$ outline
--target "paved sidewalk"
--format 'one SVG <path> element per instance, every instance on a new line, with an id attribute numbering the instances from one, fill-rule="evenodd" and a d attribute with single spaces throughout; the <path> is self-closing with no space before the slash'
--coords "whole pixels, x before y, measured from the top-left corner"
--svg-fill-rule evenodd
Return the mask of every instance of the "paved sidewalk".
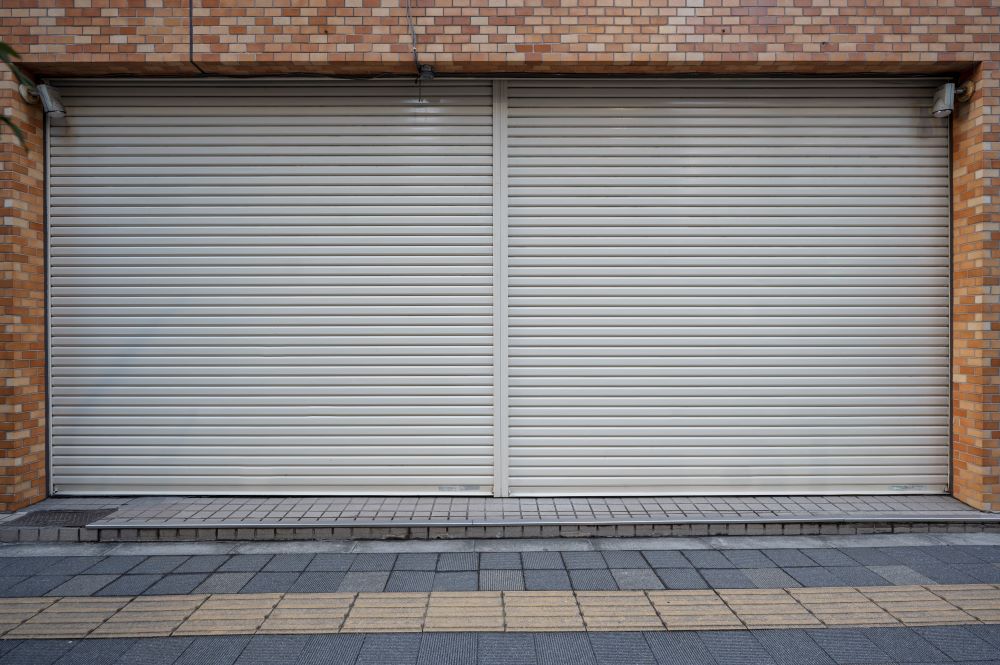
<path id="1" fill-rule="evenodd" d="M 782 630 L 695 632 L 507 633 L 409 633 L 317 635 L 311 636 L 244 636 L 82 640 L 0 640 L 0 665 L 485 665 L 903 665 L 997 665 L 1000 661 L 1000 625 L 908 628 L 874 628 L 822 630 Z"/>

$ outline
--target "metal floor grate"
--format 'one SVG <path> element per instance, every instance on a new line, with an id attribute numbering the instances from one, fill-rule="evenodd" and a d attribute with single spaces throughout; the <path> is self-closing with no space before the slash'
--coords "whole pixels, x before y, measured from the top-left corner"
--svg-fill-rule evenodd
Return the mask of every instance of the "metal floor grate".
<path id="1" fill-rule="evenodd" d="M 33 527 L 84 527 L 113 513 L 116 510 L 35 510 L 6 523 L 2 526 Z"/>

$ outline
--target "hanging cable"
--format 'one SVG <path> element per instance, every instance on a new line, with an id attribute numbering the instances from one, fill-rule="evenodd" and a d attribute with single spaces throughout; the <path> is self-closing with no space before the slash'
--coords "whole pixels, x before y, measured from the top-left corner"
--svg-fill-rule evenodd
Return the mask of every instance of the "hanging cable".
<path id="1" fill-rule="evenodd" d="M 412 53 L 416 75 L 416 82 L 418 86 L 418 97 L 422 102 L 422 83 L 431 81 L 435 77 L 435 73 L 432 67 L 427 64 L 421 64 L 419 60 L 417 35 L 411 7 L 411 0 L 405 0 L 405 8 L 411 37 Z"/>

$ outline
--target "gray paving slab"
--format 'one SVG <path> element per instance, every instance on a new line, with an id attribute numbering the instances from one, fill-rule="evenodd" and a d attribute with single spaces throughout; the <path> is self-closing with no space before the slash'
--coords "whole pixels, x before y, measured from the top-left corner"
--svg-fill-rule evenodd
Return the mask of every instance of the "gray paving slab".
<path id="1" fill-rule="evenodd" d="M 614 632 L 593 632 L 588 634 L 593 652 L 598 665 L 657 665 L 655 656 L 645 638 L 641 633 Z"/>
<path id="2" fill-rule="evenodd" d="M 321 553 L 315 555 L 305 570 L 312 572 L 319 571 L 327 572 L 338 571 L 345 572 L 349 570 L 354 558 L 354 554 L 334 553 Z"/>
<path id="3" fill-rule="evenodd" d="M 46 595 L 59 596 L 90 596 L 117 579 L 119 575 L 78 575 L 71 578 L 62 584 L 50 590 Z"/>
<path id="4" fill-rule="evenodd" d="M 267 564 L 274 555 L 268 554 L 238 554 L 232 556 L 217 569 L 218 573 L 239 572 L 260 572 Z"/>
<path id="5" fill-rule="evenodd" d="M 132 639 L 101 639 L 99 640 L 83 640 L 77 641 L 72 648 L 55 661 L 55 665 L 112 665 L 131 649 L 135 646 L 136 640 Z"/>
<path id="6" fill-rule="evenodd" d="M 928 584 L 932 584 L 933 580 L 923 575 L 904 565 L 892 565 L 890 566 L 867 566 L 871 571 L 895 585 Z"/>
<path id="7" fill-rule="evenodd" d="M 16 557 L 2 561 L 2 568 L 0 568 L 0 575 L 14 577 L 28 577 L 38 574 L 45 574 L 50 567 L 56 565 L 61 561 L 63 557 L 49 557 L 41 556 L 39 557 Z"/>
<path id="8" fill-rule="evenodd" d="M 537 633 L 534 637 L 534 644 L 538 665 L 598 665 L 586 633 L 578 632 L 567 632 L 565 633 Z"/>
<path id="9" fill-rule="evenodd" d="M 951 567 L 955 570 L 972 577 L 980 582 L 994 584 L 1000 583 L 1000 567 L 992 564 L 985 563 L 983 564 L 956 564 Z"/>
<path id="10" fill-rule="evenodd" d="M 4 640 L 0 640 L 0 657 L 1 657 L 21 644 L 21 640 L 11 639 L 6 639 Z"/>
<path id="11" fill-rule="evenodd" d="M 806 556 L 820 566 L 829 567 L 856 567 L 860 564 L 846 552 L 842 550 L 834 548 L 809 548 L 801 550 Z"/>
<path id="12" fill-rule="evenodd" d="M 117 544 L 109 549 L 108 555 L 142 555 L 146 556 L 157 555 L 222 555 L 234 553 L 239 546 L 238 544 L 218 541 L 220 542 L 148 542 L 126 543 Z"/>
<path id="13" fill-rule="evenodd" d="M 237 593 L 254 577 L 255 573 L 251 572 L 218 572 L 210 575 L 194 589 L 194 593 Z"/>
<path id="14" fill-rule="evenodd" d="M 350 572 L 391 572 L 395 563 L 396 555 L 391 553 L 365 553 L 356 555 L 350 567 Z"/>
<path id="15" fill-rule="evenodd" d="M 802 586 L 802 585 L 786 572 L 779 568 L 769 567 L 767 568 L 757 568 L 739 569 L 739 571 L 749 579 L 756 588 L 789 588 Z"/>
<path id="16" fill-rule="evenodd" d="M 63 640 L 26 640 L 0 657 L 0 662 L 4 665 L 51 665 L 78 643 L 77 641 Z"/>
<path id="17" fill-rule="evenodd" d="M 38 572 L 43 574 L 54 575 L 77 575 L 82 573 L 99 562 L 100 557 L 90 556 L 67 556 L 59 559 Z"/>
<path id="18" fill-rule="evenodd" d="M 916 632 L 908 628 L 868 628 L 858 631 L 875 644 L 893 660 L 899 662 L 906 662 L 947 663 L 951 659 Z"/>
<path id="19" fill-rule="evenodd" d="M 49 593 L 53 589 L 74 579 L 70 576 L 54 575 L 34 575 L 30 577 L 24 578 L 19 582 L 5 588 L 0 594 L 3 597 L 22 597 L 43 596 Z"/>
<path id="20" fill-rule="evenodd" d="M 479 569 L 502 570 L 521 570 L 521 557 L 519 552 L 484 552 L 479 554 Z"/>
<path id="21" fill-rule="evenodd" d="M 833 571 L 834 570 L 816 566 L 809 567 L 791 567 L 783 568 L 784 571 L 792 577 L 804 587 L 822 587 L 841 586 L 842 582 L 837 577 Z"/>
<path id="22" fill-rule="evenodd" d="M 188 647 L 175 662 L 173 665 L 232 665 L 243 651 L 250 640 L 249 636 L 210 636 L 194 638 Z"/>
<path id="23" fill-rule="evenodd" d="M 535 651 L 533 635 L 528 633 L 483 633 L 478 635 L 477 653 L 478 657 L 478 665 L 539 665 Z"/>
<path id="24" fill-rule="evenodd" d="M 773 562 L 764 555 L 760 550 L 752 549 L 745 549 L 743 550 L 726 550 L 722 551 L 723 556 L 736 568 L 768 568 L 774 566 Z"/>
<path id="25" fill-rule="evenodd" d="M 114 555 L 103 558 L 85 571 L 87 574 L 122 574 L 126 573 L 144 561 L 148 557 L 139 555 Z"/>
<path id="26" fill-rule="evenodd" d="M 613 577 L 608 569 L 604 568 L 600 569 L 571 569 L 568 571 L 573 589 L 577 591 L 592 590 L 618 590 L 618 586 Z"/>
<path id="27" fill-rule="evenodd" d="M 475 665 L 478 658 L 477 654 L 478 642 L 477 635 L 473 633 L 424 633 L 420 642 L 419 653 L 417 659 L 417 665 Z"/>
<path id="28" fill-rule="evenodd" d="M 284 593 L 290 591 L 300 575 L 298 572 L 260 572 L 255 574 L 248 583 L 241 588 L 240 593 Z"/>
<path id="29" fill-rule="evenodd" d="M 872 570 L 866 567 L 860 566 L 842 566 L 828 569 L 844 586 L 884 586 L 889 584 L 888 580 L 882 577 Z"/>
<path id="30" fill-rule="evenodd" d="M 800 550 L 794 549 L 782 549 L 762 549 L 763 554 L 773 561 L 775 565 L 782 568 L 799 567 L 812 567 L 817 566 L 815 562 Z"/>
<path id="31" fill-rule="evenodd" d="M 142 595 L 180 595 L 193 593 L 195 589 L 207 579 L 208 574 L 204 573 L 192 573 L 190 574 L 176 574 L 166 575 L 142 592 Z"/>
<path id="32" fill-rule="evenodd" d="M 299 575 L 295 582 L 289 590 L 290 592 L 299 593 L 330 593 L 337 592 L 346 574 L 343 572 L 332 571 L 328 572 L 312 571 L 307 570 Z"/>
<path id="33" fill-rule="evenodd" d="M 190 557 L 177 555 L 155 555 L 149 557 L 129 571 L 130 574 L 167 574 L 173 571 Z"/>
<path id="34" fill-rule="evenodd" d="M 654 568 L 693 568 L 693 564 L 683 555 L 681 551 L 665 550 L 643 550 L 642 553 L 649 565 Z"/>
<path id="35" fill-rule="evenodd" d="M 900 564 L 908 566 L 913 565 L 936 565 L 940 560 L 925 551 L 924 547 L 912 547 L 892 546 L 882 548 L 882 551 L 897 560 Z"/>
<path id="36" fill-rule="evenodd" d="M 437 571 L 442 572 L 467 571 L 473 571 L 478 569 L 478 554 L 473 552 L 445 552 L 438 555 Z"/>
<path id="37" fill-rule="evenodd" d="M 607 569 L 607 563 L 601 553 L 596 552 L 562 552 L 564 564 L 567 569 L 575 569 L 579 570 L 586 569 Z"/>
<path id="38" fill-rule="evenodd" d="M 235 547 L 235 553 L 246 554 L 308 553 L 316 554 L 323 553 L 344 553 L 352 551 L 362 546 L 361 542 L 349 540 L 330 540 L 320 541 L 281 541 L 273 542 L 263 541 L 239 543 Z"/>
<path id="39" fill-rule="evenodd" d="M 522 565 L 525 570 L 533 569 L 536 570 L 564 570 L 564 564 L 560 552 L 521 552 Z"/>
<path id="40" fill-rule="evenodd" d="M 298 665 L 354 665 L 364 641 L 364 634 L 339 634 L 337 635 L 316 635 L 311 637 L 299 655 Z"/>
<path id="41" fill-rule="evenodd" d="M 115 662 L 115 665 L 172 665 L 192 643 L 193 638 L 183 637 L 171 637 L 169 638 L 147 639 L 139 640 Z"/>
<path id="42" fill-rule="evenodd" d="M 699 635 L 718 665 L 776 665 L 774 659 L 770 654 L 750 632 L 740 631 L 725 631 L 713 632 L 707 631 Z"/>
<path id="43" fill-rule="evenodd" d="M 7 589 L 15 586 L 28 579 L 28 576 L 0 576 L 0 597 L 3 597 Z"/>
<path id="44" fill-rule="evenodd" d="M 645 637 L 658 665 L 717 665 L 715 660 L 696 632 L 646 632 Z"/>
<path id="45" fill-rule="evenodd" d="M 275 554 L 271 560 L 266 564 L 262 570 L 264 572 L 301 572 L 305 570 L 315 556 L 314 554 Z"/>
<path id="46" fill-rule="evenodd" d="M 912 629 L 935 648 L 951 659 L 961 661 L 966 660 L 970 661 L 994 659 L 998 656 L 996 649 L 992 644 L 978 637 L 974 633 L 962 626 L 932 626 Z"/>
<path id="47" fill-rule="evenodd" d="M 478 572 L 474 571 L 447 571 L 443 572 L 436 572 L 434 580 L 433 591 L 474 591 L 478 590 Z"/>
<path id="48" fill-rule="evenodd" d="M 735 568 L 734 564 L 720 552 L 712 550 L 691 550 L 683 553 L 693 566 L 700 569 L 716 569 Z"/>
<path id="49" fill-rule="evenodd" d="M 650 566 L 639 550 L 620 550 L 618 551 L 603 551 L 602 554 L 608 568 L 627 569 L 632 569 L 649 568 Z"/>
<path id="50" fill-rule="evenodd" d="M 224 563 L 229 559 L 228 555 L 198 555 L 190 557 L 172 572 L 181 574 L 190 573 L 210 573 L 214 572 Z"/>
<path id="51" fill-rule="evenodd" d="M 523 571 L 524 579 L 525 589 L 531 591 L 544 591 L 571 590 L 572 588 L 569 576 L 566 570 L 562 569 L 557 570 L 553 569 L 528 569 Z"/>
<path id="52" fill-rule="evenodd" d="M 649 568 L 636 568 L 632 569 L 622 568 L 612 568 L 610 571 L 619 589 L 626 590 L 657 590 L 665 588 L 662 583 L 654 571 Z"/>
<path id="53" fill-rule="evenodd" d="M 356 661 L 356 665 L 414 665 L 417 661 L 422 636 L 418 633 L 392 633 L 390 634 L 370 634 L 365 637 Z"/>
<path id="54" fill-rule="evenodd" d="M 852 548 L 845 548 L 845 553 L 860 564 L 864 566 L 885 566 L 898 565 L 901 563 L 888 553 L 877 547 L 860 546 Z"/>
<path id="55" fill-rule="evenodd" d="M 425 553 L 417 552 L 415 553 L 402 553 L 397 556 L 394 570 L 401 571 L 435 571 L 437 568 L 437 553 Z"/>
<path id="56" fill-rule="evenodd" d="M 488 570 L 484 569 L 479 571 L 479 590 L 484 591 L 520 591 L 525 589 L 525 584 L 523 574 L 521 570 Z"/>
<path id="57" fill-rule="evenodd" d="M 662 582 L 667 589 L 704 589 L 709 586 L 695 568 L 657 568 L 655 571 Z"/>
<path id="58" fill-rule="evenodd" d="M 809 630 L 805 632 L 839 665 L 861 665 L 891 663 L 892 659 L 869 639 L 856 630 L 848 629 L 826 629 L 822 630 Z"/>
<path id="59" fill-rule="evenodd" d="M 432 570 L 396 570 L 391 573 L 385 588 L 385 592 L 428 592 L 433 590 L 435 577 L 436 573 Z"/>
<path id="60" fill-rule="evenodd" d="M 134 575 L 130 573 L 121 576 L 95 593 L 94 596 L 124 596 L 139 595 L 154 584 L 160 581 L 163 576 L 159 575 Z"/>
<path id="61" fill-rule="evenodd" d="M 286 635 L 258 635 L 252 637 L 235 662 L 235 665 L 297 665 L 299 655 L 303 650 L 309 640 L 308 636 Z"/>
<path id="62" fill-rule="evenodd" d="M 804 630 L 764 630 L 750 631 L 761 645 L 766 650 L 777 665 L 835 665 L 833 660 Z"/>
<path id="63" fill-rule="evenodd" d="M 909 567 L 919 574 L 924 576 L 939 584 L 976 584 L 982 581 L 945 563 L 939 563 L 933 566 L 927 565 L 911 565 Z M 983 565 L 981 562 L 971 565 Z"/>
<path id="64" fill-rule="evenodd" d="M 390 573 L 370 571 L 371 572 L 351 572 L 345 573 L 343 579 L 338 587 L 338 591 L 343 592 L 383 592 L 387 583 Z"/>
<path id="65" fill-rule="evenodd" d="M 711 588 L 723 589 L 752 588 L 756 588 L 756 583 L 739 569 L 700 569 L 698 571 Z"/>

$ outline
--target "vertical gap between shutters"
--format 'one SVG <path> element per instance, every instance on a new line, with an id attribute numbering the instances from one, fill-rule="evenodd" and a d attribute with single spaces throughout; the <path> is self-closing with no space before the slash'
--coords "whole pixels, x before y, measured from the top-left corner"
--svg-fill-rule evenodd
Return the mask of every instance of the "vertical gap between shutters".
<path id="1" fill-rule="evenodd" d="M 494 347 L 494 495 L 500 497 L 509 496 L 509 433 L 508 412 L 509 392 L 508 353 L 508 246 L 507 87 L 506 80 L 496 78 L 493 82 L 493 220 L 494 242 L 493 251 L 494 295 L 493 333 Z"/>

